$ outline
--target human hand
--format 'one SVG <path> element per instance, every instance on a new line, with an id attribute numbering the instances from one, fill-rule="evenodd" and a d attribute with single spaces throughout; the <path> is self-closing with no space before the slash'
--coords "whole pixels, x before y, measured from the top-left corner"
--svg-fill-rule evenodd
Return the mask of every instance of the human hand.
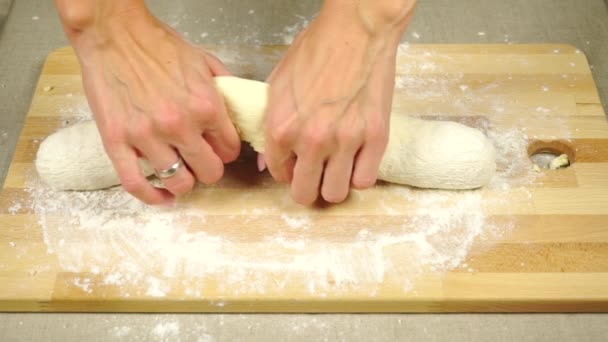
<path id="1" fill-rule="evenodd" d="M 291 194 L 296 202 L 307 205 L 312 204 L 320 194 L 328 202 L 342 202 L 347 196 L 351 185 L 356 188 L 367 188 L 375 183 L 379 166 L 387 143 L 394 81 L 396 51 L 401 35 L 409 21 L 409 14 L 392 24 L 381 28 L 377 25 L 372 29 L 363 21 L 354 21 L 343 13 L 349 10 L 342 7 L 337 10 L 328 5 L 304 32 L 300 34 L 269 78 L 270 90 L 266 121 L 266 139 L 265 154 L 258 164 L 262 169 L 265 163 L 273 177 L 278 181 L 291 183 Z"/>
<path id="2" fill-rule="evenodd" d="M 239 155 L 240 141 L 225 109 L 223 100 L 214 87 L 212 77 L 220 75 L 229 75 L 228 70 L 217 58 L 184 40 L 178 33 L 152 16 L 146 8 L 130 7 L 111 14 L 96 15 L 92 22 L 76 30 L 66 29 L 80 60 L 85 91 L 99 128 L 105 148 L 121 180 L 123 187 L 134 196 L 149 204 L 160 204 L 191 191 L 196 179 L 207 184 L 217 182 L 223 176 L 223 164 L 233 160 Z M 185 163 L 173 176 L 162 180 L 166 190 L 153 187 L 147 180 L 140 169 L 138 158 L 146 159 L 157 170 L 164 170 L 172 166 L 181 157 Z"/>

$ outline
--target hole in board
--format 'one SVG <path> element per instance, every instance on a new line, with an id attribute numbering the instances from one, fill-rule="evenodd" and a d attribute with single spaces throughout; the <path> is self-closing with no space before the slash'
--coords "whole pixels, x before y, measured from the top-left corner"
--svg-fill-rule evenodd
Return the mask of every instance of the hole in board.
<path id="1" fill-rule="evenodd" d="M 554 170 L 569 167 L 575 160 L 575 154 L 574 150 L 567 142 L 558 140 L 550 141 L 538 140 L 531 142 L 528 148 L 528 153 L 533 164 L 537 167 L 543 169 L 549 169 Z"/>

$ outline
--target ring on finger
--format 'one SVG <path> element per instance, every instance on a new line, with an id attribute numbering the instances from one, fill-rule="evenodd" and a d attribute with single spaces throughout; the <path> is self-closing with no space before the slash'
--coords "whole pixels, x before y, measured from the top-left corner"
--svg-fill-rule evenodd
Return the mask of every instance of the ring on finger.
<path id="1" fill-rule="evenodd" d="M 167 169 L 159 170 L 155 170 L 155 173 L 158 178 L 163 179 L 167 179 L 172 177 L 177 174 L 179 170 L 184 164 L 183 159 L 179 156 L 178 155 L 178 160 L 168 168 Z"/>

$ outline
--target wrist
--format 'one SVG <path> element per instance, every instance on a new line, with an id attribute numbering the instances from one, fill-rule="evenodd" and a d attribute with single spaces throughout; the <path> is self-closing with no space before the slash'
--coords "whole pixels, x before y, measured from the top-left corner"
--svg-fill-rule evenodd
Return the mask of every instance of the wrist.
<path id="1" fill-rule="evenodd" d="M 379 32 L 393 31 L 398 29 L 403 23 L 408 20 L 412 13 L 417 2 L 417 0 L 360 0 L 358 3 L 359 14 L 361 18 L 372 31 Z"/>
<path id="2" fill-rule="evenodd" d="M 320 14 L 330 16 L 336 21 L 347 21 L 347 24 L 357 24 L 366 31 L 368 35 L 379 36 L 389 35 L 400 28 L 404 22 L 409 21 L 410 16 L 418 0 L 360 0 L 356 1 L 352 0 L 325 0 L 323 7 Z"/>
<path id="3" fill-rule="evenodd" d="M 411 17 L 416 0 L 363 0 L 359 1 L 347 0 L 326 0 L 317 20 L 326 30 L 323 35 L 329 35 L 328 30 L 334 30 L 333 36 L 339 39 L 351 42 L 358 45 L 365 45 L 373 51 L 378 52 L 384 51 L 388 52 L 396 49 Z"/>
<path id="4" fill-rule="evenodd" d="M 103 30 L 108 28 L 115 23 L 125 22 L 125 23 L 149 14 L 147 9 L 143 0 L 106 0 L 102 1 L 92 0 L 55 0 L 56 6 L 65 31 L 69 39 L 72 41 L 76 39 L 83 33 L 92 29 Z"/>

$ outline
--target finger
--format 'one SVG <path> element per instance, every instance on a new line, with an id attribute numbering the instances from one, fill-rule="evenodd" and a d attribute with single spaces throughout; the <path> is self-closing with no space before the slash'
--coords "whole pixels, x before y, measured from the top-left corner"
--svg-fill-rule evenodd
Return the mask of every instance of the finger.
<path id="1" fill-rule="evenodd" d="M 214 55 L 210 53 L 206 53 L 205 55 L 205 59 L 208 65 L 213 76 L 229 76 L 232 74 L 219 58 Z"/>
<path id="2" fill-rule="evenodd" d="M 285 119 L 285 114 L 294 113 L 295 109 L 293 105 L 288 101 L 280 100 L 286 98 L 280 93 L 271 95 L 271 99 L 279 99 L 279 101 L 271 102 L 268 107 L 267 119 L 265 123 L 265 139 L 264 158 L 269 171 L 273 178 L 279 182 L 291 182 L 293 177 L 293 170 L 296 162 L 296 158 L 293 152 L 293 145 L 297 134 L 296 130 L 298 125 L 295 121 L 298 116 L 292 114 L 290 119 Z M 271 93 L 275 89 L 287 89 L 284 87 L 276 86 L 276 87 L 271 86 Z"/>
<path id="3" fill-rule="evenodd" d="M 120 178 L 123 188 L 128 192 L 145 203 L 153 205 L 162 204 L 170 202 L 174 199 L 173 195 L 169 192 L 163 189 L 156 188 L 150 184 L 140 169 L 139 161 L 134 150 L 125 145 L 123 148 L 118 149 L 108 150 L 108 154 Z"/>
<path id="4" fill-rule="evenodd" d="M 310 154 L 303 157 L 298 157 L 293 172 L 293 180 L 291 184 L 291 196 L 296 202 L 305 205 L 311 205 L 318 198 L 321 179 L 323 171 L 323 160 L 314 157 Z"/>
<path id="5" fill-rule="evenodd" d="M 178 153 L 170 146 L 153 139 L 136 144 L 137 149 L 141 151 L 145 158 L 156 171 L 166 170 L 172 167 L 179 159 Z M 182 165 L 175 174 L 170 177 L 160 179 L 167 190 L 176 196 L 183 195 L 191 191 L 194 185 L 194 178 L 186 166 L 187 165 Z"/>
<path id="6" fill-rule="evenodd" d="M 218 181 L 223 176 L 224 170 L 224 166 L 222 161 L 207 142 L 202 137 L 198 137 L 187 144 L 179 148 L 180 154 L 192 171 L 197 180 L 205 184 L 212 184 Z"/>
<path id="7" fill-rule="evenodd" d="M 372 140 L 368 140 L 362 147 L 355 158 L 355 164 L 352 179 L 352 184 L 355 188 L 360 189 L 368 188 L 374 185 L 378 176 L 378 171 L 386 146 L 386 140 L 380 139 L 376 139 Z"/>
<path id="8" fill-rule="evenodd" d="M 290 149 L 275 143 L 273 144 L 267 144 L 265 148 L 265 155 L 264 157 L 265 163 L 272 177 L 278 182 L 291 183 L 294 175 L 294 168 L 296 164 L 296 157 Z"/>
<path id="9" fill-rule="evenodd" d="M 327 201 L 333 203 L 339 203 L 345 200 L 348 195 L 351 179 L 355 154 L 354 152 L 348 152 L 340 152 L 330 157 L 324 171 L 321 190 L 322 197 Z"/>
<path id="10" fill-rule="evenodd" d="M 225 164 L 235 160 L 239 156 L 241 143 L 240 138 L 228 114 L 223 98 L 214 87 L 209 87 L 198 101 L 202 102 L 196 107 L 199 120 L 199 125 L 205 139 L 218 156 Z"/>
<path id="11" fill-rule="evenodd" d="M 219 158 L 224 163 L 234 162 L 240 153 L 240 148 L 241 144 L 239 136 L 229 120 L 222 120 L 223 122 L 218 123 L 218 127 L 207 129 L 203 135 L 204 138 L 210 146 L 212 150 Z"/>
<path id="12" fill-rule="evenodd" d="M 376 114 L 368 115 L 366 124 L 363 143 L 356 156 L 352 179 L 352 184 L 354 188 L 361 189 L 369 188 L 375 184 L 377 180 L 379 168 L 388 142 L 388 138 L 390 131 L 390 114 L 393 91 L 384 82 L 367 85 L 375 89 L 382 89 L 380 98 L 373 97 L 366 100 L 361 109 L 364 112 Z"/>
<path id="13" fill-rule="evenodd" d="M 258 153 L 257 156 L 257 167 L 259 172 L 263 172 L 266 168 L 266 163 L 264 157 L 265 156 L 261 153 Z"/>

